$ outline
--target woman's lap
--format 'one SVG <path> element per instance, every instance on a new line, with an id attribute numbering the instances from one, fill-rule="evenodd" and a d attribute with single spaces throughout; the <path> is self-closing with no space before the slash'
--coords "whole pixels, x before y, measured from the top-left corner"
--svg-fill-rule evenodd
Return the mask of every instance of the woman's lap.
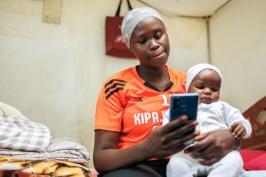
<path id="1" fill-rule="evenodd" d="M 168 162 L 168 159 L 162 159 L 160 160 L 148 161 L 133 167 L 129 167 L 112 171 L 102 175 L 99 175 L 99 177 L 166 177 L 166 166 Z"/>
<path id="2" fill-rule="evenodd" d="M 126 168 L 120 169 L 107 173 L 103 175 L 99 175 L 99 177 L 162 177 L 158 173 L 151 168 L 146 166 L 144 168 L 142 167 L 136 166 L 138 167 Z"/>

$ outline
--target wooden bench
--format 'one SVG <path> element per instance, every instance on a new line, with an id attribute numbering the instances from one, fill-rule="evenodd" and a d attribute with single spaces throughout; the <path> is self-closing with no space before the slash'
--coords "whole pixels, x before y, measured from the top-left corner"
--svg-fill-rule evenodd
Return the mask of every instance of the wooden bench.
<path id="1" fill-rule="evenodd" d="M 253 132 L 252 130 L 252 134 L 250 138 L 244 139 L 241 142 L 241 149 L 249 149 L 262 150 L 266 150 L 266 119 L 262 120 L 259 119 L 259 115 L 264 111 L 266 111 L 266 96 L 263 97 L 263 98 L 258 101 L 249 108 L 243 113 L 244 117 L 246 117 L 250 122 L 252 126 Z"/>

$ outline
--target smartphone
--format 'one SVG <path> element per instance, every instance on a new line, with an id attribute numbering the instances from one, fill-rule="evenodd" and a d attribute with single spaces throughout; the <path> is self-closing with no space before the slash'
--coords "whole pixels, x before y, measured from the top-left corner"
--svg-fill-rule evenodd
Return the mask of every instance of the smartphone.
<path id="1" fill-rule="evenodd" d="M 170 97 L 170 111 L 169 113 L 170 117 L 170 121 L 174 120 L 179 117 L 183 115 L 185 115 L 188 117 L 188 121 L 196 120 L 197 116 L 198 102 L 199 101 L 198 94 L 194 93 L 188 93 L 184 94 L 175 94 L 171 96 Z M 193 139 L 185 142 L 183 143 L 187 146 L 191 145 L 195 142 L 194 141 Z M 186 133 L 189 134 L 194 133 L 195 129 L 190 132 Z"/>
<path id="2" fill-rule="evenodd" d="M 198 102 L 199 98 L 198 99 L 198 94 L 194 93 L 186 93 L 184 94 L 174 94 L 170 96 L 170 121 L 175 119 L 181 116 L 182 115 L 186 115 L 188 118 L 188 120 L 195 120 L 197 117 Z"/>

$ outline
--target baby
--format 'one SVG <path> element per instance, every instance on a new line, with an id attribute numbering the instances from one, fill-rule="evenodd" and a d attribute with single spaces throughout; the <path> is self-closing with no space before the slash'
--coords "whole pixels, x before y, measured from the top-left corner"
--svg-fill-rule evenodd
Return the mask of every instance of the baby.
<path id="1" fill-rule="evenodd" d="M 211 131 L 230 128 L 235 138 L 246 138 L 250 136 L 252 131 L 250 123 L 242 115 L 240 111 L 227 103 L 220 100 L 220 91 L 222 80 L 221 72 L 215 66 L 208 64 L 198 64 L 193 66 L 188 70 L 186 88 L 187 92 L 192 93 L 197 93 L 199 96 L 199 102 L 197 118 L 198 124 L 196 129 L 200 131 L 200 133 L 205 133 Z M 200 165 L 199 159 L 195 159 L 184 153 L 178 153 L 172 156 L 167 166 L 167 177 L 183 177 L 202 176 L 204 175 L 210 177 L 237 177 L 239 174 L 243 166 L 243 162 L 239 152 L 236 149 L 230 152 L 219 161 L 210 166 Z M 169 114 L 166 115 L 164 122 L 169 121 Z"/>

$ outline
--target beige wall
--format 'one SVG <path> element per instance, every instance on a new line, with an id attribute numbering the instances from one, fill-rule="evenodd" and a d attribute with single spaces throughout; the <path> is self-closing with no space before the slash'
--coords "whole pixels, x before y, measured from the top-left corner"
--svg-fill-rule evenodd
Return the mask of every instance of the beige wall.
<path id="1" fill-rule="evenodd" d="M 266 5 L 266 1 L 262 0 L 233 0 L 212 17 L 210 21 L 210 27 L 211 59 L 213 63 L 221 68 L 224 76 L 223 92 L 222 94 L 223 98 L 239 108 L 243 111 L 245 110 L 259 99 L 266 95 L 266 84 L 265 80 L 266 76 L 265 68 L 266 64 L 266 19 L 265 21 L 266 13 L 265 9 Z"/>
<path id="2" fill-rule="evenodd" d="M 48 125 L 54 137 L 70 137 L 83 144 L 88 148 L 91 154 L 93 147 L 93 128 L 96 98 L 102 84 L 107 76 L 121 69 L 137 64 L 137 60 L 128 60 L 109 57 L 105 55 L 104 41 L 104 21 L 106 15 L 113 15 L 117 4 L 116 0 L 101 1 L 97 0 L 63 0 L 61 25 L 57 25 L 42 22 L 42 9 L 43 1 L 27 0 L 0 0 L 0 83 L 1 89 L 0 96 L 0 100 L 16 107 L 32 120 L 42 122 Z M 207 60 L 206 35 L 206 28 L 205 21 L 201 19 L 169 17 L 163 16 L 169 33 L 171 45 L 171 55 L 169 63 L 176 68 L 187 69 L 191 64 Z M 131 1 L 134 7 L 141 6 L 137 1 Z M 125 7 L 121 13 L 125 14 Z"/>

